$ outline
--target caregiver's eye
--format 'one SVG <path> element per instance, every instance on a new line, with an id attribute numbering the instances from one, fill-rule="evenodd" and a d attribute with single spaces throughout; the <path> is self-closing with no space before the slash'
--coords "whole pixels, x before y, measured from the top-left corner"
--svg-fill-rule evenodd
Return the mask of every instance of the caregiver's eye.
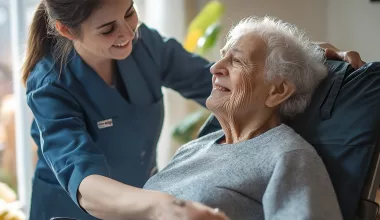
<path id="1" fill-rule="evenodd" d="M 108 31 L 101 33 L 105 36 L 106 36 L 112 33 L 114 30 L 115 29 L 113 25 Z"/>
<path id="2" fill-rule="evenodd" d="M 136 11 L 133 11 L 131 12 L 124 17 L 125 19 L 133 16 L 135 12 Z"/>

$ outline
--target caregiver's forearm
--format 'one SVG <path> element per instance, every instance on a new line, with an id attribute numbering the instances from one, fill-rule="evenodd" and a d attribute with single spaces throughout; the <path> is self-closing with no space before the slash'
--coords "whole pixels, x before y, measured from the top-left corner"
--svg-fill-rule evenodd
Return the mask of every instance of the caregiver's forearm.
<path id="1" fill-rule="evenodd" d="M 324 42 L 314 42 L 315 44 L 322 48 L 327 49 L 331 49 L 335 51 L 335 52 L 339 52 L 340 50 L 332 45 L 328 43 Z"/>
<path id="2" fill-rule="evenodd" d="M 96 175 L 92 175 L 85 178 L 80 184 L 78 192 L 78 200 L 82 208 L 86 210 L 89 214 L 101 219 L 113 220 L 120 219 L 149 219 L 149 216 L 152 211 L 154 205 L 152 201 L 152 197 L 151 192 L 124 184 L 103 176 Z"/>

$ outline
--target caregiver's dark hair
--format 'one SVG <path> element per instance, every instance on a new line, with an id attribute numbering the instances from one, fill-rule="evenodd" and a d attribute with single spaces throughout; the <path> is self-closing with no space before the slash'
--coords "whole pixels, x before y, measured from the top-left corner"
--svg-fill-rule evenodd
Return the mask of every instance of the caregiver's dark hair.
<path id="1" fill-rule="evenodd" d="M 55 28 L 55 22 L 59 21 L 70 29 L 74 35 L 80 36 L 80 25 L 90 16 L 94 9 L 100 5 L 101 0 L 87 0 L 83 1 L 71 0 L 41 0 L 35 12 L 30 29 L 27 45 L 26 58 L 22 70 L 22 80 L 25 85 L 30 73 L 41 58 L 51 51 L 52 46 L 53 48 L 53 53 L 55 60 L 61 64 L 61 69 L 66 62 L 68 53 L 69 53 L 73 46 L 72 41 L 60 35 Z"/>

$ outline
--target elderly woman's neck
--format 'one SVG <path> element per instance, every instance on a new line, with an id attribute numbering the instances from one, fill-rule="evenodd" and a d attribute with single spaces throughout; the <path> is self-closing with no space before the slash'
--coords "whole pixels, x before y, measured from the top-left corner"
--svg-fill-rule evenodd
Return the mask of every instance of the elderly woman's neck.
<path id="1" fill-rule="evenodd" d="M 218 119 L 225 134 L 225 139 L 220 143 L 232 144 L 248 140 L 260 135 L 271 129 L 280 125 L 281 122 L 278 116 L 272 116 L 274 117 L 256 119 L 234 120 L 219 118 Z"/>

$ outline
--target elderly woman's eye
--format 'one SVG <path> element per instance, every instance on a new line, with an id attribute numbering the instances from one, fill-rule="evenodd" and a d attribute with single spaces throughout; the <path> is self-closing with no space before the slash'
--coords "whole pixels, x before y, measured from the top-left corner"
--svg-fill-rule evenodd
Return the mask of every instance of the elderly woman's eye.
<path id="1" fill-rule="evenodd" d="M 235 64 L 236 63 L 240 64 L 242 62 L 238 59 L 233 58 L 232 60 Z"/>

